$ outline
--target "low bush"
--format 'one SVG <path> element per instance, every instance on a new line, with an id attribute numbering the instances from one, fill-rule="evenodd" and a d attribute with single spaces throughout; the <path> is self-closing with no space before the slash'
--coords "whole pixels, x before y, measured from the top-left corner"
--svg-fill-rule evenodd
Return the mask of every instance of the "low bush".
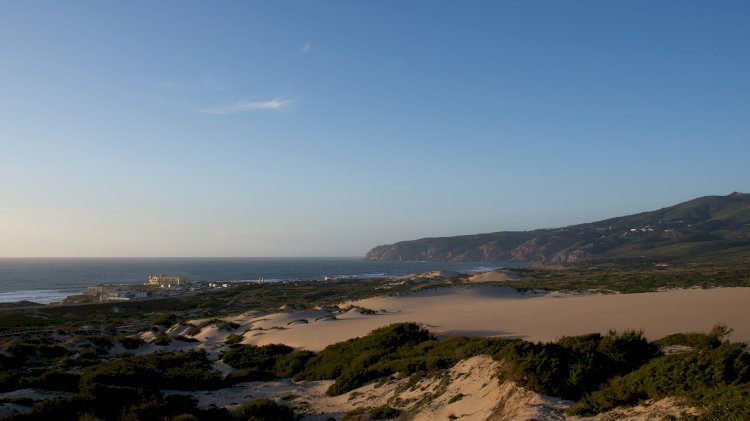
<path id="1" fill-rule="evenodd" d="M 118 339 L 122 346 L 126 349 L 131 350 L 139 348 L 139 347 L 145 343 L 143 340 L 137 337 L 133 337 L 127 336 L 129 337 L 123 337 Z"/>
<path id="2" fill-rule="evenodd" d="M 225 340 L 225 344 L 230 345 L 234 345 L 238 344 L 243 340 L 243 336 L 242 335 L 234 334 L 230 334 Z"/>
<path id="3" fill-rule="evenodd" d="M 80 375 L 64 372 L 57 370 L 44 370 L 41 374 L 29 376 L 25 376 L 20 379 L 18 383 L 18 388 L 31 388 L 54 391 L 59 391 L 78 392 L 79 388 Z"/>
<path id="4" fill-rule="evenodd" d="M 169 345 L 172 341 L 172 338 L 168 335 L 163 333 L 159 333 L 155 338 L 153 342 L 155 344 L 159 346 L 165 346 Z"/>
<path id="5" fill-rule="evenodd" d="M 175 340 L 183 342 L 188 342 L 195 343 L 200 342 L 198 339 L 189 337 L 186 337 L 182 335 L 178 335 L 174 337 Z"/>
<path id="6" fill-rule="evenodd" d="M 159 326 L 164 328 L 168 328 L 179 321 L 175 314 L 163 314 L 156 318 L 153 322 L 153 326 Z"/>
<path id="7" fill-rule="evenodd" d="M 690 352 L 669 355 L 656 358 L 631 373 L 611 379 L 606 386 L 583 397 L 576 407 L 569 410 L 570 414 L 593 414 L 605 411 L 619 405 L 630 405 L 645 399 L 657 400 L 669 396 L 683 396 L 688 398 L 688 402 L 697 406 L 711 406 L 713 411 L 725 411 L 720 408 L 723 401 L 728 407 L 741 408 L 750 406 L 750 402 L 747 398 L 750 379 L 750 354 L 744 352 L 744 344 L 721 344 L 714 348 L 696 349 Z"/>
<path id="8" fill-rule="evenodd" d="M 204 352 L 187 352 L 182 354 L 160 353 L 144 356 L 128 356 L 94 366 L 83 369 L 81 374 L 80 389 L 85 391 L 100 385 L 107 385 L 136 388 L 190 390 L 202 390 L 220 387 L 222 382 L 219 373 L 213 370 Z"/>
<path id="9" fill-rule="evenodd" d="M 377 407 L 370 409 L 370 415 L 372 419 L 379 420 L 393 419 L 399 416 L 401 412 L 400 410 L 393 408 L 387 405 Z"/>
<path id="10" fill-rule="evenodd" d="M 269 371 L 274 369 L 278 357 L 284 355 L 292 353 L 294 349 L 286 345 L 272 344 L 258 347 L 249 345 L 238 347 L 226 352 L 222 357 L 223 361 L 234 368 L 241 369 L 253 369 Z"/>
<path id="11" fill-rule="evenodd" d="M 293 421 L 295 417 L 293 410 L 286 406 L 278 404 L 272 400 L 263 398 L 254 400 L 241 406 L 232 412 L 232 419 L 240 420 L 263 421 Z"/>
<path id="12" fill-rule="evenodd" d="M 722 344 L 726 337 L 732 330 L 721 324 L 714 327 L 708 334 L 704 333 L 680 333 L 669 335 L 654 342 L 657 346 L 661 347 L 673 345 L 682 345 L 697 348 L 715 348 Z"/>
<path id="13" fill-rule="evenodd" d="M 276 375 L 272 372 L 268 371 L 263 371 L 255 369 L 241 369 L 243 370 L 238 370 L 227 375 L 224 381 L 227 385 L 231 385 L 244 382 L 259 381 L 268 381 L 276 379 Z"/>
<path id="14" fill-rule="evenodd" d="M 294 379 L 317 380 L 331 379 L 336 381 L 326 392 L 330 395 L 342 394 L 360 386 L 366 382 L 395 373 L 410 374 L 418 372 L 432 372 L 450 367 L 462 359 L 481 353 L 492 353 L 509 341 L 502 339 L 456 337 L 444 340 L 437 340 L 426 330 L 413 323 L 402 323 L 375 330 L 363 338 L 358 338 L 329 346 L 307 363 L 304 371 L 298 374 Z"/>
<path id="15" fill-rule="evenodd" d="M 510 343 L 494 356 L 498 359 L 502 359 L 508 362 L 505 373 L 509 378 L 537 392 L 572 400 L 578 400 L 585 394 L 598 388 L 611 377 L 627 373 L 639 367 L 658 354 L 658 347 L 645 339 L 641 332 L 628 331 L 621 334 L 611 332 L 605 336 L 598 334 L 562 338 L 554 343 L 532 343 L 518 340 Z"/>
<path id="16" fill-rule="evenodd" d="M 465 396 L 461 393 L 458 393 L 449 399 L 448 404 L 454 403 L 462 399 Z"/>

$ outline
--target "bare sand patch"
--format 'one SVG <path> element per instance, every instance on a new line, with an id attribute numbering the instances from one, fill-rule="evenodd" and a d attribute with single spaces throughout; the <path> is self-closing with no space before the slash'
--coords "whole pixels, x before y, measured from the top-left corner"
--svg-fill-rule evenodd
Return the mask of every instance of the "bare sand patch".
<path id="1" fill-rule="evenodd" d="M 339 417 L 356 408 L 370 408 L 388 404 L 403 411 L 413 420 L 431 421 L 438 419 L 448 419 L 451 415 L 467 420 L 504 419 L 564 419 L 564 411 L 572 402 L 538 394 L 519 387 L 512 382 L 499 382 L 496 376 L 501 364 L 487 356 L 477 356 L 460 362 L 449 370 L 411 382 L 409 378 L 399 378 L 392 376 L 379 382 L 373 382 L 342 395 L 331 397 L 324 393 L 334 381 L 301 382 L 297 383 L 287 379 L 268 382 L 251 382 L 239 384 L 231 388 L 212 391 L 197 391 L 190 393 L 197 398 L 199 407 L 207 408 L 211 405 L 232 409 L 247 401 L 259 398 L 270 398 L 295 407 L 305 420 L 325 420 L 331 417 Z M 167 391 L 167 394 L 184 393 Z"/>
<path id="2" fill-rule="evenodd" d="M 277 343 L 318 351 L 330 344 L 365 335 L 374 329 L 398 322 L 416 322 L 424 325 L 440 337 L 461 335 L 521 338 L 532 341 L 552 341 L 562 336 L 578 335 L 596 332 L 606 333 L 609 329 L 624 330 L 642 330 L 648 339 L 655 340 L 672 333 L 687 332 L 707 332 L 718 323 L 723 323 L 734 329 L 731 340 L 750 342 L 750 305 L 750 288 L 687 289 L 635 294 L 579 294 L 551 293 L 527 295 L 520 294 L 511 287 L 484 286 L 437 288 L 395 297 L 377 297 L 348 303 L 380 311 L 376 314 L 350 314 L 336 315 L 336 320 L 311 319 L 305 324 L 287 324 L 298 315 L 290 313 L 263 316 L 273 321 L 266 324 L 285 328 L 265 330 L 263 334 L 246 338 L 243 342 L 258 345 Z"/>

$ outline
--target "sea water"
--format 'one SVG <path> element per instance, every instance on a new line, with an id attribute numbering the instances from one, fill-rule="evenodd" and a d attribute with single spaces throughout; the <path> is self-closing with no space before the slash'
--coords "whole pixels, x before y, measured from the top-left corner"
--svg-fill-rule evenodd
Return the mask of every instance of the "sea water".
<path id="1" fill-rule="evenodd" d="M 87 286 L 107 283 L 120 284 L 140 284 L 145 282 L 149 275 L 162 273 L 189 277 L 192 281 L 211 281 L 254 282 L 261 278 L 267 281 L 294 280 L 313 280 L 331 277 L 371 278 L 376 277 L 388 278 L 436 270 L 446 270 L 460 272 L 479 272 L 512 265 L 503 263 L 371 261 L 345 257 L 341 258 L 0 258 L 0 302 L 15 302 L 24 300 L 45 304 L 63 300 L 66 296 L 82 293 Z"/>

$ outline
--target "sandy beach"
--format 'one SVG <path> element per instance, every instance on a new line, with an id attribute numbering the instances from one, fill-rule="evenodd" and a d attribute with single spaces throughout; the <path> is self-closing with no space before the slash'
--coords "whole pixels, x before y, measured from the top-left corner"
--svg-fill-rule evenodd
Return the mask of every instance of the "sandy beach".
<path id="1" fill-rule="evenodd" d="M 609 330 L 642 330 L 649 339 L 654 340 L 673 333 L 688 332 L 707 332 L 719 322 L 733 329 L 730 340 L 750 342 L 750 288 L 686 289 L 634 294 L 580 294 L 558 293 L 522 294 L 509 287 L 475 286 L 468 287 L 438 288 L 395 297 L 382 296 L 345 304 L 375 310 L 376 314 L 364 314 L 357 307 L 331 318 L 326 311 L 285 312 L 259 317 L 236 317 L 234 321 L 252 329 L 244 335 L 243 343 L 259 345 L 278 343 L 317 351 L 330 344 L 364 335 L 376 328 L 399 322 L 415 322 L 423 324 L 439 337 L 460 335 L 520 338 L 532 341 L 551 341 L 563 336 L 598 332 L 605 333 Z"/>

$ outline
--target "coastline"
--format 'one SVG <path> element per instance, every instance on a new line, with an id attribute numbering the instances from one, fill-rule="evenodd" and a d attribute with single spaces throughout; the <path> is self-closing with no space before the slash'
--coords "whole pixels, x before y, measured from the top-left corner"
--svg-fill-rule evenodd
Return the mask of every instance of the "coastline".
<path id="1" fill-rule="evenodd" d="M 496 268 L 519 266 L 501 262 L 376 262 L 353 258 L 156 258 L 146 259 L 124 258 L 18 259 L 0 258 L 0 303 L 27 301 L 46 304 L 63 301 L 67 296 L 81 294 L 89 286 L 106 284 L 134 286 L 143 284 L 151 273 L 166 273 L 189 277 L 192 281 L 205 282 L 253 283 L 262 278 L 267 282 L 301 281 L 331 279 L 390 279 L 431 270 L 451 270 L 459 272 L 477 272 L 490 271 Z"/>

